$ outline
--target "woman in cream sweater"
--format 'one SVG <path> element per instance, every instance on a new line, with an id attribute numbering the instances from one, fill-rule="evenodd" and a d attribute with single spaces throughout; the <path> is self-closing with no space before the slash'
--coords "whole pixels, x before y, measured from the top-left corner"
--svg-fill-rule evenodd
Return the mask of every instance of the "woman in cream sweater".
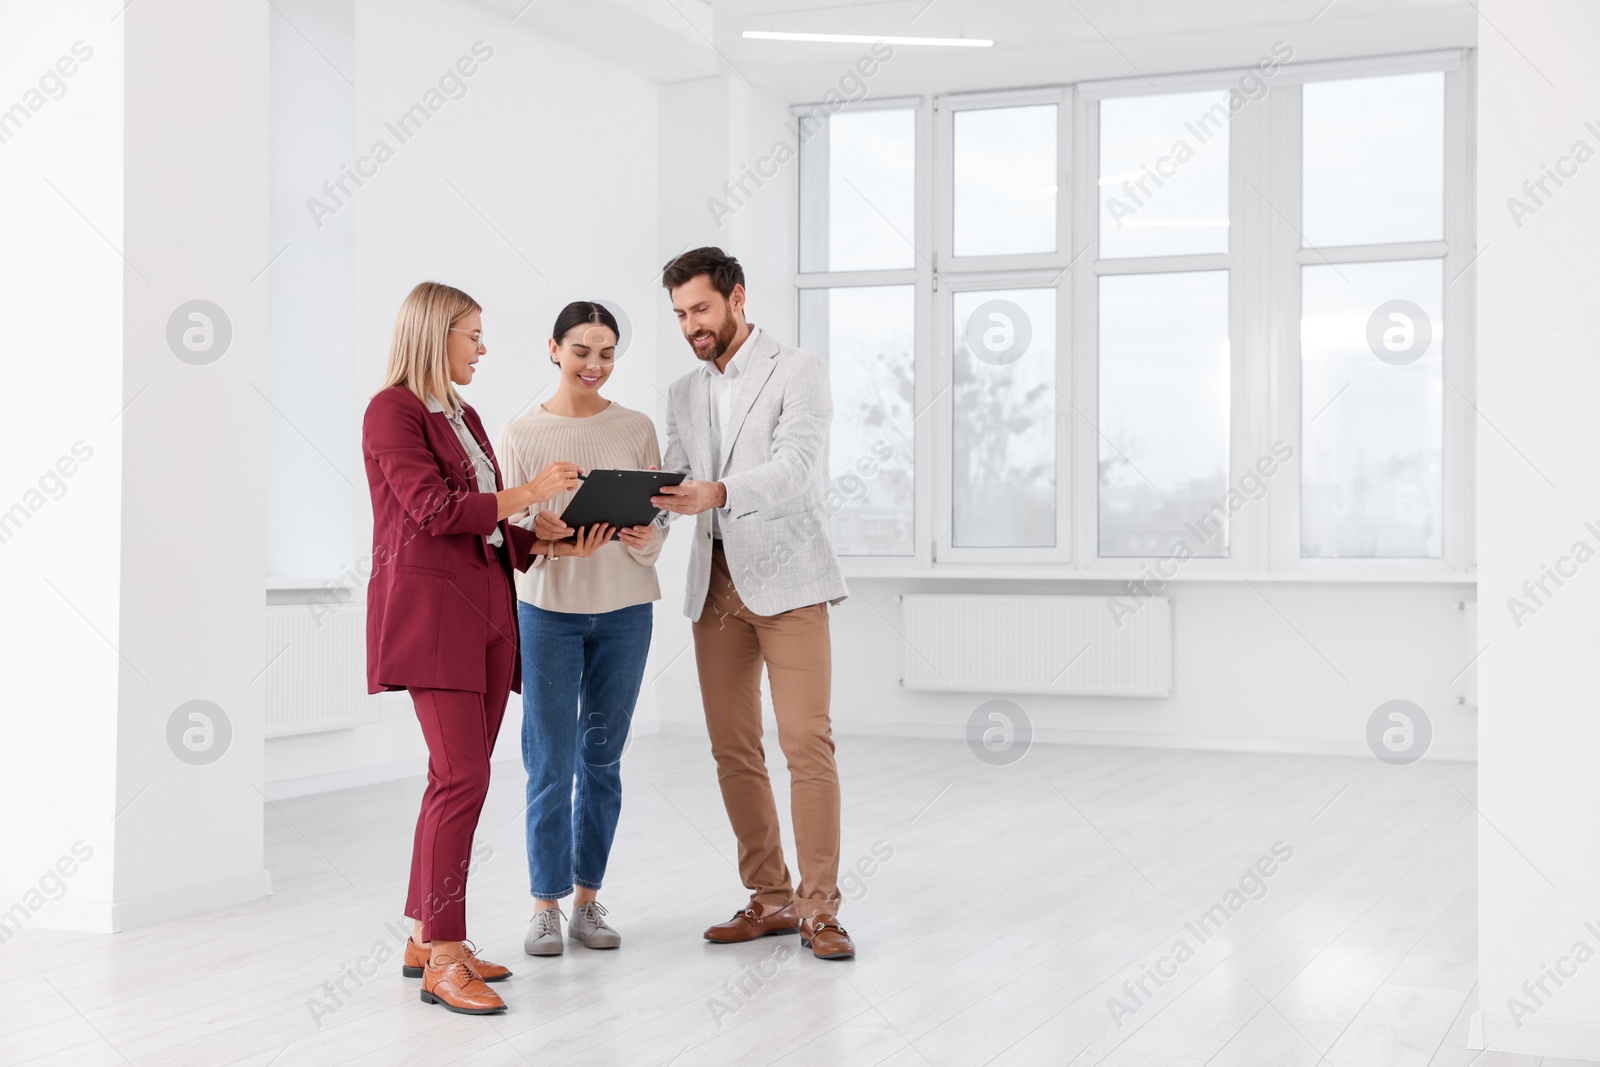
<path id="1" fill-rule="evenodd" d="M 616 948 L 621 942 L 597 900 L 620 813 L 620 761 L 640 687 L 652 632 L 652 602 L 661 597 L 654 567 L 666 533 L 665 526 L 645 525 L 616 531 L 602 525 L 573 533 L 558 518 L 574 493 L 568 490 L 512 519 L 538 537 L 534 564 L 516 577 L 524 678 L 522 744 L 527 781 L 526 837 L 531 889 L 536 908 L 524 945 L 529 955 L 559 955 L 563 950 L 559 901 L 576 891 L 569 935 L 589 948 Z M 548 347 L 560 376 L 556 394 L 503 427 L 499 450 L 509 484 L 519 484 L 557 456 L 586 470 L 657 468 L 661 459 L 652 419 L 600 395 L 615 363 L 619 330 L 612 312 L 593 302 L 574 302 L 561 310 Z"/>

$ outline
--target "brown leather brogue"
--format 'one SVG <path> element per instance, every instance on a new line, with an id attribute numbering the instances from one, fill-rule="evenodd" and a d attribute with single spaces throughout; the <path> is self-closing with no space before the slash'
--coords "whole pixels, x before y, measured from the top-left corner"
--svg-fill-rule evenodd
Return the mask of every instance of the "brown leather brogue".
<path id="1" fill-rule="evenodd" d="M 485 982 L 498 982 L 510 977 L 512 973 L 509 969 L 501 965 L 482 960 L 476 954 L 475 946 L 469 941 L 464 941 L 463 947 L 474 970 Z M 421 978 L 430 955 L 429 950 L 416 944 L 413 939 L 408 938 L 405 948 L 402 975 L 408 978 Z"/>
<path id="2" fill-rule="evenodd" d="M 506 1006 L 502 999 L 481 979 L 468 960 L 446 958 L 437 967 L 430 959 L 424 966 L 420 998 L 426 1004 L 441 1004 L 452 1012 L 475 1015 L 486 1015 L 506 1011 Z"/>
<path id="3" fill-rule="evenodd" d="M 840 960 L 852 958 L 855 953 L 855 947 L 850 937 L 834 916 L 826 914 L 821 914 L 802 920 L 800 929 L 802 946 L 811 948 L 817 959 Z"/>
<path id="4" fill-rule="evenodd" d="M 715 943 L 736 943 L 752 941 L 763 936 L 792 933 L 798 929 L 797 913 L 793 901 L 779 909 L 763 914 L 752 904 L 738 913 L 730 920 L 712 926 L 705 931 L 704 938 Z"/>

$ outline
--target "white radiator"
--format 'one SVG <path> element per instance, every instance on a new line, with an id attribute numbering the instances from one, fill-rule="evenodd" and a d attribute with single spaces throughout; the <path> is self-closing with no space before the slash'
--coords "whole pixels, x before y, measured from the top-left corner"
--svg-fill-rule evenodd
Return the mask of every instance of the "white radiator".
<path id="1" fill-rule="evenodd" d="M 1172 646 L 1170 599 L 1160 596 L 1143 601 L 1137 613 L 1122 613 L 1120 629 L 1103 596 L 941 595 L 904 595 L 904 686 L 909 689 L 999 693 L 1161 697 L 1171 696 Z"/>
<path id="2" fill-rule="evenodd" d="M 362 603 L 349 603 L 332 612 L 304 604 L 270 605 L 266 608 L 266 737 L 273 737 L 338 729 L 380 721 L 380 703 L 368 696 L 365 674 L 365 615 Z"/>

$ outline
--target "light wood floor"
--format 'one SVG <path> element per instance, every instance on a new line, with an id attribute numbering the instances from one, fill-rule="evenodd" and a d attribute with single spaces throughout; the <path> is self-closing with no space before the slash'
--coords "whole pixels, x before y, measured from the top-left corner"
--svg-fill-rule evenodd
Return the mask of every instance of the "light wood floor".
<path id="1" fill-rule="evenodd" d="M 713 947 L 699 934 L 743 903 L 731 839 L 704 741 L 645 736 L 625 758 L 625 808 L 603 898 L 625 940 L 621 950 L 530 960 L 519 947 L 528 915 L 520 767 L 500 764 L 477 840 L 494 851 L 473 877 L 468 922 L 483 956 L 513 966 L 504 1017 L 467 1018 L 422 1004 L 396 959 L 359 978 L 363 956 L 395 949 L 420 779 L 276 803 L 265 812 L 274 897 L 248 906 L 110 937 L 27 929 L 0 950 L 0 1065 L 356 1065 L 856 1065 L 967 1067 L 980 1064 L 1127 1067 L 1466 1067 L 1537 1067 L 1539 1059 L 1466 1051 L 1467 1021 L 1475 1003 L 1474 765 L 1428 762 L 1401 769 L 1369 760 L 1038 746 L 1009 768 L 982 764 L 959 742 L 843 738 L 844 865 L 893 851 L 852 889 L 840 916 L 860 946 L 855 961 L 827 964 L 800 953 L 795 937 Z M 1195 952 L 1118 1026 L 1107 1002 L 1159 961 L 1182 939 Z M 1224 896 L 1277 841 L 1292 850 L 1255 898 Z M 1204 943 L 1186 927 L 1216 903 L 1239 905 Z"/>

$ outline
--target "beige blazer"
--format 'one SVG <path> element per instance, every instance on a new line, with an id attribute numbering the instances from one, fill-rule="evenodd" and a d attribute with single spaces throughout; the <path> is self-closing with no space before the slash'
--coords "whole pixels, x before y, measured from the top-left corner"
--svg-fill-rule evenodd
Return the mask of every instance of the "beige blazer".
<path id="1" fill-rule="evenodd" d="M 833 411 L 827 365 L 814 354 L 783 345 L 763 329 L 758 335 L 738 387 L 722 442 L 721 481 L 727 486 L 727 505 L 720 518 L 724 551 L 735 586 L 748 609 L 766 617 L 820 602 L 838 603 L 846 597 L 845 581 L 828 537 L 823 488 L 823 460 Z M 699 366 L 673 383 L 668 394 L 667 443 L 663 469 L 684 472 L 693 480 L 711 480 L 713 468 L 710 446 L 711 420 L 709 382 Z M 696 516 L 684 611 L 692 619 L 699 619 L 709 588 L 712 550 L 711 512 Z"/>

